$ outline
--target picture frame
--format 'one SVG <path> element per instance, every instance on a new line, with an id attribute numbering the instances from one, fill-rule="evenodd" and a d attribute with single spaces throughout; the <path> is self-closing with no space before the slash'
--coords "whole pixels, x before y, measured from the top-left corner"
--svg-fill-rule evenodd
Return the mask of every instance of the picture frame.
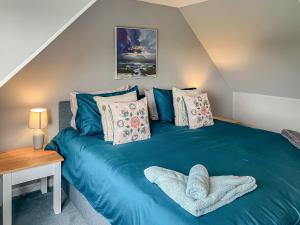
<path id="1" fill-rule="evenodd" d="M 144 78 L 157 78 L 157 66 L 158 62 L 157 58 L 158 48 L 158 29 L 148 28 L 144 28 L 128 27 L 117 26 L 115 29 L 115 79 L 121 80 L 119 79 Z"/>

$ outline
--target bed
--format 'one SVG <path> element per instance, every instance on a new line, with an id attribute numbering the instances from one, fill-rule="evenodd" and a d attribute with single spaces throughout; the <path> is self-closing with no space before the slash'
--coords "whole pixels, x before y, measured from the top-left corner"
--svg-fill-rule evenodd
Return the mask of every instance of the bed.
<path id="1" fill-rule="evenodd" d="M 114 225 L 227 225 L 269 225 L 300 225 L 300 151 L 293 146 L 279 134 L 250 128 L 239 125 L 220 121 L 216 121 L 214 126 L 193 130 L 186 128 L 176 127 L 172 124 L 157 122 L 151 122 L 152 137 L 150 140 L 117 146 L 104 142 L 100 136 L 90 136 L 80 137 L 75 129 L 67 128 L 70 120 L 69 103 L 64 101 L 60 106 L 60 132 L 54 140 L 65 160 L 61 171 L 66 181 L 67 191 L 71 199 L 88 220 L 89 224 Z M 211 175 L 248 175 L 253 176 L 257 179 L 258 189 L 213 212 L 198 218 L 189 214 L 168 197 L 155 185 L 146 180 L 143 173 L 144 169 L 152 165 L 164 167 L 188 174 L 190 168 L 197 163 L 201 163 L 207 167 Z"/>

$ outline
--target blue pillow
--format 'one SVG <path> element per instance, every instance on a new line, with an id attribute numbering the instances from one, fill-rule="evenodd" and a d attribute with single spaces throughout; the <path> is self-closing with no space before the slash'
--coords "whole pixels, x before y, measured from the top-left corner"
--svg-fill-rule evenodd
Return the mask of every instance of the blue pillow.
<path id="1" fill-rule="evenodd" d="M 155 88 L 153 88 L 153 91 L 156 105 L 159 117 L 159 119 L 163 122 L 174 122 L 175 114 L 174 115 L 173 99 L 172 90 L 167 90 Z"/>
<path id="2" fill-rule="evenodd" d="M 173 102 L 173 97 L 172 90 L 167 90 L 163 89 L 153 88 L 153 91 L 156 105 L 159 117 L 159 119 L 163 122 L 174 122 L 175 118 Z M 185 88 L 181 90 L 194 90 L 197 88 Z"/>
<path id="3" fill-rule="evenodd" d="M 101 115 L 98 109 L 97 104 L 93 98 L 96 96 L 107 97 L 126 94 L 133 91 L 136 91 L 138 96 L 138 86 L 134 86 L 134 87 L 128 90 L 102 94 L 78 94 L 76 95 L 78 107 L 77 113 L 75 121 L 76 121 L 76 126 L 81 136 L 86 136 L 99 135 L 103 134 L 103 130 L 101 120 Z"/>
<path id="4" fill-rule="evenodd" d="M 57 144 L 55 138 L 57 137 L 55 137 L 45 146 L 44 150 L 48 151 L 46 150 L 53 151 L 59 151 L 59 148 Z"/>

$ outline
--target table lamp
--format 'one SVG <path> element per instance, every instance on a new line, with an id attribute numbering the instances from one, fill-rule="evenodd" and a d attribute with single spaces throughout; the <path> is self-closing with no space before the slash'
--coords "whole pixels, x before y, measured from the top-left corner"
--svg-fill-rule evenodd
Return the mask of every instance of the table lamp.
<path id="1" fill-rule="evenodd" d="M 39 150 L 43 148 L 45 133 L 41 130 L 46 128 L 48 124 L 48 121 L 47 110 L 42 108 L 35 108 L 37 109 L 32 109 L 30 110 L 29 119 L 29 128 L 34 129 L 33 136 L 33 141 L 34 149 Z"/>

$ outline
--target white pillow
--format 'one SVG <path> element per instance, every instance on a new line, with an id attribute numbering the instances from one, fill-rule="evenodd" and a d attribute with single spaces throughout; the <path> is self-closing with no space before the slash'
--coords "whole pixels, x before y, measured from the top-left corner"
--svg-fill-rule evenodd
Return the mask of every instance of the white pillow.
<path id="1" fill-rule="evenodd" d="M 90 94 L 100 94 L 111 93 L 115 92 L 128 90 L 131 87 L 128 85 L 126 85 L 119 88 L 111 90 L 103 90 L 91 92 L 77 92 L 75 91 L 70 93 L 70 105 L 72 114 L 71 125 L 74 129 L 77 129 L 75 119 L 77 112 L 78 108 L 76 95 L 79 94 L 85 93 Z"/>
<path id="2" fill-rule="evenodd" d="M 145 96 L 147 99 L 147 101 L 149 113 L 151 120 L 159 120 L 158 112 L 157 109 L 154 96 L 153 89 L 149 90 L 144 90 Z"/>
<path id="3" fill-rule="evenodd" d="M 198 96 L 194 97 L 184 96 L 183 97 L 186 107 L 188 115 L 189 127 L 191 129 L 195 129 L 206 126 L 210 126 L 214 124 L 213 116 L 211 110 L 210 104 L 208 98 L 207 93 L 203 93 Z"/>
<path id="4" fill-rule="evenodd" d="M 172 90 L 173 98 L 173 102 L 175 117 L 175 125 L 178 126 L 188 126 L 188 117 L 185 105 L 183 98 L 183 96 L 191 96 L 189 97 L 197 96 L 201 94 L 201 91 L 197 89 L 189 90 L 183 90 L 173 87 Z"/>
<path id="5" fill-rule="evenodd" d="M 149 139 L 151 137 L 149 121 L 148 114 L 147 101 L 146 97 L 141 100 L 133 102 L 121 103 L 112 103 L 109 105 L 112 115 L 113 119 L 114 133 L 113 144 L 116 145 L 122 144 Z"/>
<path id="6" fill-rule="evenodd" d="M 101 119 L 104 135 L 104 140 L 107 141 L 113 141 L 113 124 L 112 117 L 111 113 L 109 109 L 109 104 L 114 103 L 120 103 L 137 101 L 137 96 L 136 91 L 135 91 L 122 95 L 113 96 L 109 97 L 94 97 L 95 102 L 96 101 L 99 111 L 101 115 Z"/>

